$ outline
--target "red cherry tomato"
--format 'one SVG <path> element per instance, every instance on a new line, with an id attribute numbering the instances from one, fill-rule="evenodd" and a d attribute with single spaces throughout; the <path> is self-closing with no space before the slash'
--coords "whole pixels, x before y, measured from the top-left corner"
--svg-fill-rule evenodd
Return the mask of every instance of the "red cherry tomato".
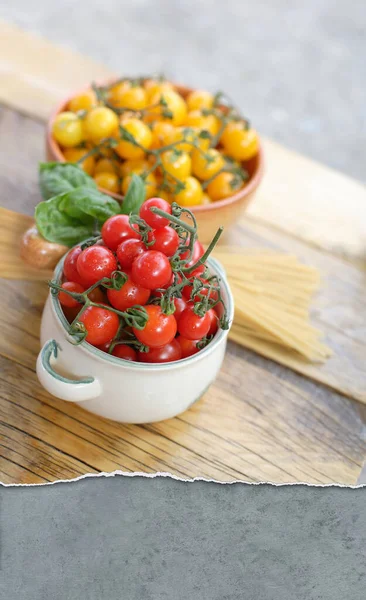
<path id="1" fill-rule="evenodd" d="M 105 294 L 100 287 L 96 287 L 88 294 L 88 298 L 93 302 L 101 304 L 105 304 L 106 302 L 106 298 Z"/>
<path id="2" fill-rule="evenodd" d="M 208 336 L 215 335 L 218 329 L 218 318 L 217 314 L 213 308 L 212 308 L 206 313 L 209 315 L 210 319 L 210 326 L 209 330 L 207 334 Z"/>
<path id="3" fill-rule="evenodd" d="M 150 348 L 158 348 L 170 343 L 175 337 L 177 329 L 177 322 L 173 315 L 165 315 L 162 311 L 160 306 L 153 305 L 149 305 L 145 307 L 148 315 L 148 319 L 144 329 L 140 330 L 133 328 L 133 332 L 139 341 Z"/>
<path id="4" fill-rule="evenodd" d="M 86 341 L 93 345 L 98 346 L 110 342 L 117 333 L 119 325 L 119 318 L 117 314 L 105 308 L 90 306 L 80 315 L 80 320 L 84 325 L 88 333 L 87 334 Z"/>
<path id="5" fill-rule="evenodd" d="M 196 240 L 194 244 L 193 249 L 192 258 L 186 263 L 185 268 L 188 268 L 194 265 L 203 255 L 205 251 L 200 241 Z M 197 276 L 203 273 L 206 268 L 202 265 L 190 273 L 190 277 Z M 181 255 L 181 258 L 184 259 L 189 257 L 189 250 Z"/>
<path id="6" fill-rule="evenodd" d="M 64 275 L 66 280 L 71 281 L 83 285 L 84 283 L 77 269 L 77 260 L 82 251 L 80 246 L 76 246 L 70 250 L 67 254 L 65 258 L 63 267 Z"/>
<path id="7" fill-rule="evenodd" d="M 61 291 L 58 296 L 60 304 L 68 308 L 81 307 L 81 303 L 77 302 L 73 297 Z M 62 284 L 62 288 L 67 290 L 71 292 L 84 293 L 84 287 L 78 283 L 69 281 Z"/>
<path id="8" fill-rule="evenodd" d="M 173 272 L 168 283 L 163 286 L 159 287 L 161 288 L 159 289 L 166 290 L 174 283 L 174 277 Z M 161 296 L 165 293 L 163 291 L 153 290 L 152 293 L 153 296 L 158 297 L 163 297 Z"/>
<path id="9" fill-rule="evenodd" d="M 74 321 L 78 314 L 80 310 L 80 306 L 78 306 L 71 308 L 63 306 L 62 307 L 63 313 L 67 320 L 70 324 Z"/>
<path id="10" fill-rule="evenodd" d="M 203 256 L 204 252 L 204 248 L 200 241 L 198 240 L 197 239 L 194 243 L 192 257 L 189 262 L 186 263 L 185 267 L 188 267 L 193 265 L 198 260 Z M 189 250 L 187 250 L 187 251 L 181 254 L 182 261 L 183 260 L 189 257 Z M 187 240 L 187 244 L 188 246 L 188 242 Z"/>
<path id="11" fill-rule="evenodd" d="M 174 316 L 177 322 L 178 322 L 181 315 L 187 306 L 187 301 L 183 298 L 174 298 L 174 302 L 175 308 Z"/>
<path id="12" fill-rule="evenodd" d="M 187 285 L 183 288 L 182 292 L 183 296 L 188 300 L 191 300 L 192 285 Z M 210 293 L 210 299 L 216 301 L 218 297 L 217 291 L 213 289 L 212 289 Z M 203 296 L 207 296 L 208 294 L 208 288 L 203 288 L 198 292 Z M 197 302 L 203 299 L 197 294 L 194 299 L 194 302 Z M 196 276 L 196 278 L 200 279 L 205 285 L 208 281 L 199 276 Z"/>
<path id="13" fill-rule="evenodd" d="M 102 351 L 108 353 L 111 343 L 110 341 L 104 344 L 98 345 L 97 348 Z"/>
<path id="14" fill-rule="evenodd" d="M 218 300 L 218 292 L 213 287 L 210 292 L 210 299 L 216 301 Z M 202 295 L 200 296 L 207 296 L 209 293 L 209 289 L 207 288 L 202 288 L 199 293 Z M 204 279 L 203 281 L 205 281 Z"/>
<path id="15" fill-rule="evenodd" d="M 164 217 L 152 213 L 150 209 L 153 207 L 159 208 L 161 210 L 167 213 L 172 214 L 172 210 L 170 204 L 165 200 L 161 198 L 156 197 L 146 200 L 141 206 L 139 215 L 148 225 L 154 229 L 165 227 L 169 224 L 169 220 Z"/>
<path id="16" fill-rule="evenodd" d="M 119 244 L 128 239 L 141 239 L 138 230 L 138 226 L 134 224 L 133 229 L 129 223 L 129 215 L 119 214 L 111 217 L 103 224 L 101 232 L 103 241 L 111 250 L 116 251 Z"/>
<path id="17" fill-rule="evenodd" d="M 118 310 L 123 311 L 136 305 L 145 305 L 150 296 L 150 290 L 143 287 L 137 284 L 129 277 L 120 290 L 108 289 L 107 292 L 108 299 L 111 305 Z"/>
<path id="18" fill-rule="evenodd" d="M 186 358 L 195 354 L 199 352 L 199 350 L 197 347 L 198 340 L 190 340 L 180 335 L 176 337 L 176 339 L 179 344 L 181 348 L 182 356 L 182 358 Z"/>
<path id="19" fill-rule="evenodd" d="M 77 260 L 77 268 L 80 276 L 89 287 L 104 277 L 111 277 L 112 273 L 118 268 L 117 261 L 111 250 L 103 246 L 90 246 L 81 252 Z"/>
<path id="20" fill-rule="evenodd" d="M 170 282 L 172 274 L 171 267 L 168 258 L 163 253 L 152 250 L 146 252 L 135 259 L 132 265 L 132 278 L 135 282 L 135 283 L 151 290 L 161 288 Z"/>
<path id="21" fill-rule="evenodd" d="M 144 244 L 141 240 L 131 238 L 124 241 L 118 246 L 117 251 L 117 258 L 120 265 L 122 269 L 131 268 L 133 262 L 135 258 L 145 252 L 146 248 Z"/>
<path id="22" fill-rule="evenodd" d="M 166 255 L 166 256 L 171 257 L 175 254 L 179 246 L 180 242 L 179 237 L 176 231 L 169 226 L 157 229 L 153 231 L 148 233 L 148 241 L 150 242 L 154 241 L 154 244 L 149 247 L 153 250 L 159 251 Z"/>
<path id="23" fill-rule="evenodd" d="M 183 312 L 180 317 L 178 325 L 178 330 L 181 335 L 186 338 L 192 340 L 199 340 L 207 335 L 211 324 L 211 320 L 210 316 L 206 313 L 204 317 L 200 317 L 194 313 L 193 306 L 188 306 Z"/>
<path id="24" fill-rule="evenodd" d="M 112 352 L 112 355 L 124 360 L 131 361 L 137 361 L 138 359 L 138 355 L 135 349 L 128 345 L 124 344 L 117 344 L 114 348 Z"/>
<path id="25" fill-rule="evenodd" d="M 182 355 L 182 351 L 180 346 L 176 339 L 173 339 L 172 341 L 164 346 L 157 348 L 150 348 L 148 352 L 139 352 L 138 357 L 140 362 L 149 363 L 164 363 L 176 361 L 181 359 Z"/>
<path id="26" fill-rule="evenodd" d="M 170 286 L 174 284 L 174 274 L 172 273 L 171 277 L 168 283 L 160 288 L 160 289 L 165 290 L 169 288 Z M 153 296 L 160 297 L 162 296 L 164 292 L 163 292 L 155 290 L 152 292 Z M 177 278 L 177 283 L 180 283 L 181 281 L 181 276 L 178 274 L 176 274 Z"/>
<path id="27" fill-rule="evenodd" d="M 182 290 L 182 294 L 183 296 L 187 301 L 191 299 L 191 297 L 192 285 L 186 285 Z"/>

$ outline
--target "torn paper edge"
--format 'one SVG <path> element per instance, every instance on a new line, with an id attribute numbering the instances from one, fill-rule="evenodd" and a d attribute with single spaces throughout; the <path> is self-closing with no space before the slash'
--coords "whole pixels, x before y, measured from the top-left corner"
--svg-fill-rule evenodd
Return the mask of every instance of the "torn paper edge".
<path id="1" fill-rule="evenodd" d="M 353 489 L 366 488 L 366 484 L 347 485 L 339 483 L 319 484 L 315 484 L 304 482 L 288 482 L 280 483 L 260 481 L 258 482 L 253 482 L 242 480 L 223 481 L 201 477 L 188 478 L 180 477 L 174 474 L 167 472 L 157 472 L 153 473 L 137 472 L 126 472 L 119 470 L 111 472 L 105 472 L 85 474 L 75 478 L 58 480 L 50 482 L 25 484 L 21 483 L 7 483 L 0 482 L 0 486 L 5 487 L 37 487 L 53 485 L 63 483 L 72 483 L 84 479 L 104 477 L 113 477 L 117 476 L 130 477 L 159 478 L 157 477 L 167 478 L 186 483 L 192 483 L 200 481 L 208 483 L 214 483 L 224 485 L 240 484 L 257 486 L 263 485 L 267 485 L 275 487 L 292 486 L 297 486 L 318 487 L 322 488 L 333 487 Z"/>

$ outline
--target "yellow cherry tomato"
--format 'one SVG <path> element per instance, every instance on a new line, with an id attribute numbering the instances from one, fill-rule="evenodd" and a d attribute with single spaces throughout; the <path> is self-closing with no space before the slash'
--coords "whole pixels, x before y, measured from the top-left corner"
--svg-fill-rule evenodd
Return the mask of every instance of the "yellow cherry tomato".
<path id="1" fill-rule="evenodd" d="M 211 148 L 204 153 L 197 149 L 195 149 L 192 155 L 192 171 L 195 176 L 202 180 L 206 180 L 211 178 L 219 171 L 224 167 L 225 163 L 224 159 L 219 151 L 215 149 Z"/>
<path id="2" fill-rule="evenodd" d="M 193 143 L 197 143 L 199 131 L 194 128 L 181 126 L 174 129 L 174 132 L 171 137 L 167 139 L 167 143 L 175 143 L 177 149 L 191 154 L 194 148 Z"/>
<path id="3" fill-rule="evenodd" d="M 151 98 L 157 93 L 161 93 L 165 91 L 169 91 L 174 90 L 173 86 L 170 82 L 164 81 L 161 82 L 157 80 L 151 79 L 146 79 L 143 84 L 146 91 L 149 104 L 151 104 Z"/>
<path id="4" fill-rule="evenodd" d="M 148 126 L 137 118 L 131 118 L 123 122 L 123 126 L 127 131 L 127 132 L 133 136 L 135 140 L 142 148 L 133 144 L 134 143 L 121 139 L 115 150 L 121 158 L 132 159 L 143 158 L 145 153 L 143 148 L 148 149 L 150 148 L 152 141 L 152 133 Z"/>
<path id="5" fill-rule="evenodd" d="M 92 108 L 97 105 L 97 99 L 95 94 L 93 90 L 88 90 L 80 94 L 79 94 L 71 99 L 68 104 L 68 110 L 73 112 L 77 112 L 81 110 L 85 110 L 88 111 Z"/>
<path id="6" fill-rule="evenodd" d="M 157 192 L 157 184 L 156 179 L 154 173 L 149 173 L 145 179 L 145 189 L 146 199 L 150 198 L 155 196 Z M 138 175 L 141 175 L 143 171 L 135 170 L 128 175 L 123 179 L 122 183 L 121 190 L 124 195 L 126 194 L 132 178 L 132 174 L 134 173 Z"/>
<path id="7" fill-rule="evenodd" d="M 176 178 L 180 180 L 184 180 L 190 175 L 191 171 L 191 158 L 189 154 L 175 149 L 171 149 L 166 151 L 162 153 L 161 158 L 162 165 L 166 172 Z"/>
<path id="8" fill-rule="evenodd" d="M 187 109 L 186 104 L 182 96 L 173 90 L 169 89 L 155 92 L 151 97 L 149 103 L 153 106 L 144 116 L 144 120 L 147 122 L 152 122 L 156 120 L 160 120 L 168 122 L 175 126 L 178 126 L 184 123 L 187 113 Z M 160 104 L 164 101 L 164 105 Z"/>
<path id="9" fill-rule="evenodd" d="M 228 155 L 223 153 L 222 155 L 226 164 L 231 167 L 234 167 L 241 168 L 242 165 L 241 165 L 240 161 L 238 161 L 234 159 Z M 223 150 L 222 148 L 221 151 Z"/>
<path id="10" fill-rule="evenodd" d="M 196 127 L 199 131 L 206 130 L 213 136 L 217 135 L 219 131 L 220 127 L 220 119 L 215 115 L 211 114 L 205 115 L 199 110 L 191 110 L 187 115 L 185 121 L 185 125 L 189 127 Z"/>
<path id="11" fill-rule="evenodd" d="M 110 86 L 107 92 L 107 100 L 112 104 L 118 108 L 122 106 L 120 102 L 120 98 L 125 92 L 131 88 L 131 83 L 127 80 L 121 81 L 114 84 L 114 85 Z"/>
<path id="12" fill-rule="evenodd" d="M 97 161 L 95 165 L 94 174 L 96 175 L 100 173 L 105 173 L 107 172 L 112 173 L 116 173 L 117 171 L 117 167 L 115 163 L 110 159 L 106 158 L 102 158 Z"/>
<path id="13" fill-rule="evenodd" d="M 209 109 L 213 107 L 214 98 L 212 94 L 204 90 L 194 90 L 187 96 L 186 100 L 187 106 L 189 111 L 196 110 L 200 110 L 204 108 Z"/>
<path id="14" fill-rule="evenodd" d="M 82 121 L 75 113 L 68 111 L 57 114 L 53 123 L 52 130 L 53 136 L 58 143 L 62 146 L 68 148 L 74 147 L 80 145 L 84 138 L 84 134 Z"/>
<path id="15" fill-rule="evenodd" d="M 94 180 L 99 187 L 116 194 L 119 190 L 119 180 L 117 174 L 112 172 L 100 172 L 94 176 Z"/>
<path id="16" fill-rule="evenodd" d="M 202 204 L 205 205 L 211 204 L 211 199 L 207 193 L 203 193 L 202 198 Z"/>
<path id="17" fill-rule="evenodd" d="M 108 146 L 103 146 L 103 154 L 106 158 L 110 159 L 114 158 L 115 154 L 114 156 L 113 148 L 112 148 Z M 112 138 L 117 139 L 117 135 L 115 134 L 111 135 L 113 136 L 109 136 Z"/>
<path id="18" fill-rule="evenodd" d="M 175 141 L 176 130 L 174 126 L 170 123 L 162 121 L 158 121 L 153 124 L 152 131 L 152 140 L 151 149 L 157 149 L 169 144 Z"/>
<path id="19" fill-rule="evenodd" d="M 210 148 L 211 138 L 212 137 L 201 137 L 201 133 L 204 133 L 197 130 L 197 142 L 198 146 L 201 150 L 206 151 Z M 208 132 L 204 131 L 205 134 Z"/>
<path id="20" fill-rule="evenodd" d="M 87 149 L 77 148 L 68 148 L 64 150 L 63 154 L 67 162 L 77 163 L 87 152 Z M 79 164 L 84 171 L 91 176 L 95 173 L 95 161 L 94 156 L 90 155 L 81 162 Z"/>
<path id="21" fill-rule="evenodd" d="M 90 140 L 95 143 L 99 143 L 103 139 L 112 136 L 118 128 L 119 121 L 117 114 L 109 108 L 104 106 L 99 106 L 92 109 L 87 115 L 84 121 L 84 129 L 88 140 Z"/>
<path id="22" fill-rule="evenodd" d="M 185 189 L 184 189 L 174 196 L 176 202 L 180 205 L 184 207 L 194 206 L 202 204 L 203 192 L 200 182 L 194 177 L 190 176 L 183 182 L 185 185 Z"/>
<path id="23" fill-rule="evenodd" d="M 128 175 L 133 172 L 140 173 L 148 170 L 152 167 L 147 160 L 143 159 L 130 159 L 123 162 L 120 167 L 119 171 L 122 178 L 126 177 Z"/>
<path id="24" fill-rule="evenodd" d="M 253 128 L 246 129 L 245 123 L 240 121 L 233 121 L 227 124 L 221 137 L 221 141 L 227 154 L 238 161 L 242 161 L 249 160 L 257 154 L 259 149 L 259 141 L 257 132 Z"/>
<path id="25" fill-rule="evenodd" d="M 144 109 L 147 105 L 147 95 L 146 91 L 143 87 L 139 86 L 130 86 L 132 87 L 127 87 L 119 93 L 118 100 L 118 107 L 125 108 L 133 110 L 140 110 Z"/>
<path id="26" fill-rule="evenodd" d="M 155 170 L 154 172 L 157 177 L 159 178 L 160 177 L 159 170 L 160 172 L 160 167 L 157 165 L 158 161 L 158 157 L 155 155 L 149 155 L 147 159 L 149 165 L 149 169 L 151 169 L 154 165 Z"/>
<path id="27" fill-rule="evenodd" d="M 174 199 L 173 195 L 168 192 L 165 190 L 158 188 L 156 192 L 156 196 L 165 200 L 171 204 L 172 203 Z"/>
<path id="28" fill-rule="evenodd" d="M 244 183 L 241 178 L 236 175 L 232 173 L 226 172 L 222 172 L 217 175 L 207 186 L 207 192 L 211 199 L 211 200 L 216 201 L 223 199 L 232 195 L 236 192 L 243 187 Z"/>

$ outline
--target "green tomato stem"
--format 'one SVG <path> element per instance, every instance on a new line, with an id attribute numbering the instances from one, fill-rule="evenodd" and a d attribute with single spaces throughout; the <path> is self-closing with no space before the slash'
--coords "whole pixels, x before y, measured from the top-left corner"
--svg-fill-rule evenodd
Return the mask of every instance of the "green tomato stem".
<path id="1" fill-rule="evenodd" d="M 193 227 L 181 220 L 177 217 L 162 210 L 156 207 L 152 207 L 151 206 L 150 211 L 156 214 L 165 218 L 176 225 L 185 229 L 192 235 L 196 235 L 196 228 Z"/>
<path id="2" fill-rule="evenodd" d="M 216 245 L 223 232 L 224 229 L 221 225 L 217 231 L 214 237 L 210 243 L 204 254 L 202 256 L 195 264 L 189 267 L 181 269 L 183 273 L 189 273 L 193 271 L 199 267 L 200 266 L 204 264 Z"/>

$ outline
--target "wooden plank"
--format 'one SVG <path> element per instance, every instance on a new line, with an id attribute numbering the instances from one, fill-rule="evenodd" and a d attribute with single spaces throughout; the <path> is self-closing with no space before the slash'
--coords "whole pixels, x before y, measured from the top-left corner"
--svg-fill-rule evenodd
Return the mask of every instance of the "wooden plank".
<path id="1" fill-rule="evenodd" d="M 366 485 L 366 461 L 365 463 L 362 470 L 357 483 L 360 485 Z"/>
<path id="2" fill-rule="evenodd" d="M 70 479 L 83 474 L 87 466 L 92 474 L 97 471 L 87 463 L 82 463 L 71 456 L 62 453 L 60 449 L 52 446 L 45 440 L 38 437 L 39 433 L 35 428 L 27 435 L 22 429 L 27 419 L 27 413 L 19 414 L 18 407 L 4 401 L 0 395 L 0 414 L 5 423 L 0 425 L 1 444 L 0 449 L 0 455 L 4 472 L 12 473 L 20 480 L 25 483 L 40 483 L 57 479 Z M 16 466 L 24 470 L 24 473 L 15 471 Z M 11 417 L 7 419 L 7 411 L 10 407 Z"/>
<path id="3" fill-rule="evenodd" d="M 269 345 L 265 346 L 254 340 L 247 340 L 248 346 L 271 359 L 278 361 L 319 382 L 327 385 L 362 402 L 366 403 L 366 315 L 364 298 L 365 294 L 365 271 L 348 262 L 312 247 L 302 242 L 264 225 L 256 220 L 248 218 L 230 232 L 230 240 L 232 244 L 246 247 L 267 248 L 296 255 L 299 260 L 318 269 L 321 276 L 321 289 L 313 301 L 312 320 L 315 326 L 325 333 L 325 342 L 335 353 L 323 364 L 313 364 L 297 359 L 296 355 L 283 352 L 282 357 L 278 352 L 274 353 Z"/>
<path id="4" fill-rule="evenodd" d="M 263 139 L 266 162 L 266 171 L 263 183 L 247 213 L 268 224 L 315 245 L 364 264 L 366 252 L 366 190 L 365 186 L 333 170 L 286 149 L 272 141 Z M 65 96 L 94 79 L 108 78 L 112 75 L 108 68 L 97 64 L 93 60 L 39 38 L 0 20 L 0 101 L 27 114 L 45 121 L 57 103 Z"/>
<path id="5" fill-rule="evenodd" d="M 40 269 L 31 267 L 20 257 L 20 241 L 25 231 L 34 224 L 34 218 L 0 207 L 0 251 L 2 258 L 0 261 L 0 278 L 20 280 L 18 279 L 24 279 L 28 281 L 46 281 L 52 278 L 52 270 Z"/>
<path id="6" fill-rule="evenodd" d="M 351 259 L 361 265 L 366 265 L 366 187 L 361 183 L 311 159 L 289 150 L 271 140 L 266 139 L 264 144 L 266 163 L 264 179 L 253 201 L 248 208 L 248 215 L 279 230 L 340 256 Z"/>
<path id="7" fill-rule="evenodd" d="M 185 477 L 201 476 L 226 481 L 238 479 L 282 482 L 305 481 L 309 483 L 337 483 L 353 484 L 357 481 L 366 449 L 362 436 L 362 426 L 356 406 L 340 396 L 315 389 L 313 385 L 293 375 L 290 381 L 285 381 L 281 372 L 269 374 L 265 363 L 232 345 L 217 383 L 198 404 L 179 418 L 148 426 L 136 426 L 114 423 L 93 415 L 72 404 L 52 399 L 38 384 L 34 371 L 23 364 L 28 362 L 26 355 L 17 355 L 17 362 L 0 357 L 0 410 L 10 442 L 1 452 L 7 463 L 5 473 L 23 482 L 19 469 L 38 468 L 34 476 L 52 480 L 60 479 L 61 474 L 73 476 L 96 471 L 129 470 L 150 472 L 167 471 Z M 9 458 L 18 466 L 13 474 Z M 239 382 L 237 376 L 239 368 L 244 379 Z M 40 454 L 46 445 L 46 450 L 40 461 Z M 28 483 L 33 479 L 27 472 Z"/>
<path id="8" fill-rule="evenodd" d="M 63 97 L 88 84 L 94 79 L 98 80 L 112 77 L 112 72 L 105 66 L 97 63 L 65 47 L 59 47 L 46 40 L 27 32 L 12 24 L 0 20 L 0 76 L 1 80 L 0 91 L 0 102 L 10 106 L 33 117 L 43 120 L 47 119 L 54 105 Z"/>

